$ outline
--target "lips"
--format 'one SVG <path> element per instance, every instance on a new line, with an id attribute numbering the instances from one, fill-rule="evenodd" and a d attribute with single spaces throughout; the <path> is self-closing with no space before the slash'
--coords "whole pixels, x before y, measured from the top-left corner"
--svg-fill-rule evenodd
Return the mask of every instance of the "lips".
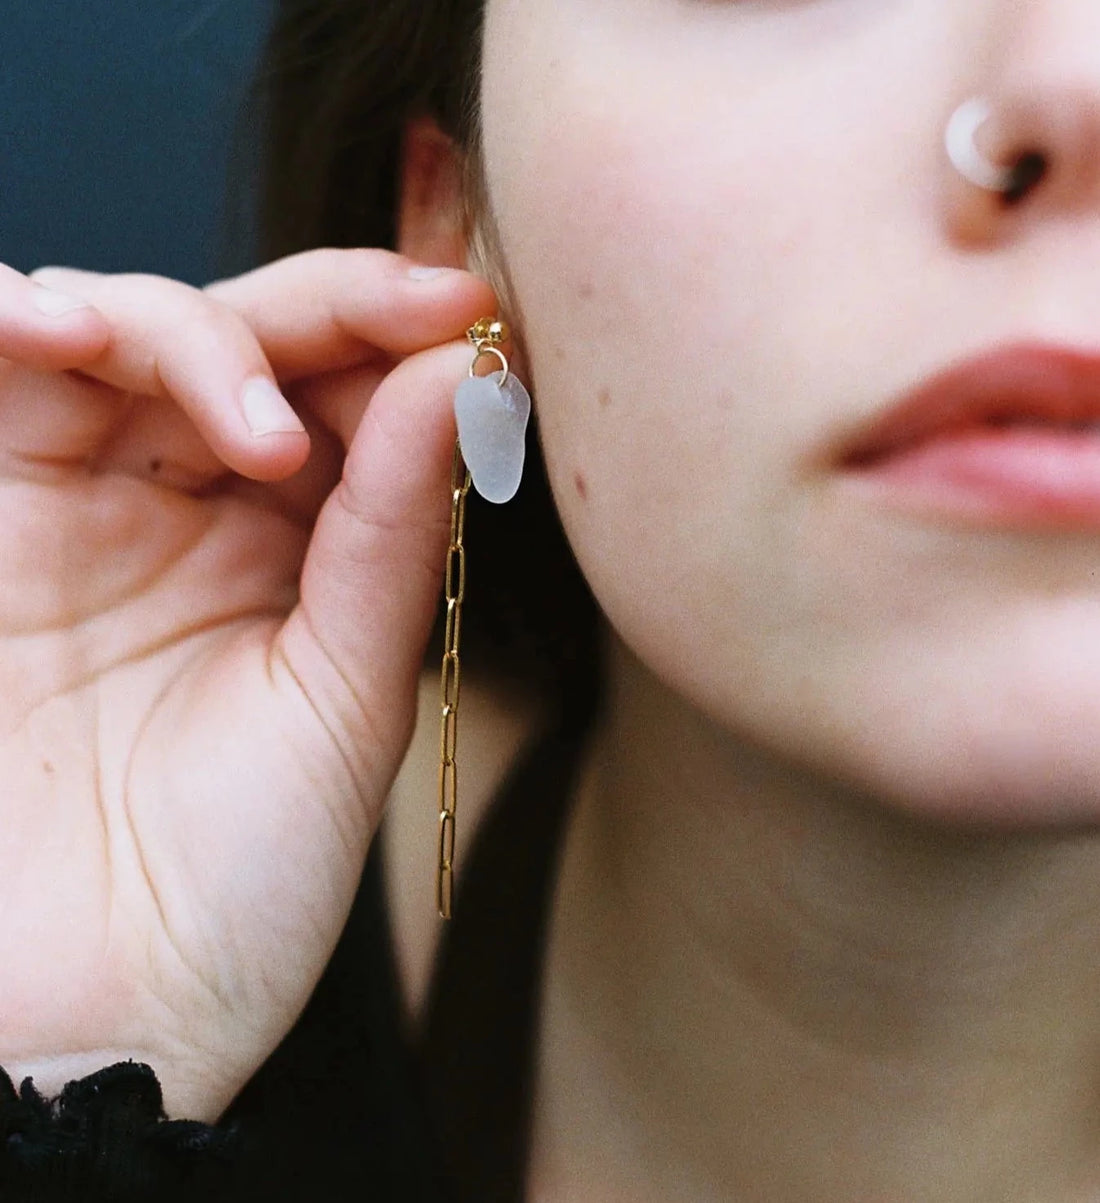
<path id="1" fill-rule="evenodd" d="M 1031 525 L 1100 526 L 1100 356 L 1043 345 L 1011 345 L 954 365 L 907 393 L 842 448 L 837 465 L 846 476 L 866 486 L 889 493 L 892 500 L 930 510 L 984 520 Z"/>

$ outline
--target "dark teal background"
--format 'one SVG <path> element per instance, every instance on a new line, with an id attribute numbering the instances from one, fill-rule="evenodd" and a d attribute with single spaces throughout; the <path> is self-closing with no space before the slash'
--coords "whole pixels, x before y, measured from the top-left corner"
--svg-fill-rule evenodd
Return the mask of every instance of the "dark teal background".
<path id="1" fill-rule="evenodd" d="M 254 257 L 250 190 L 260 138 L 254 114 L 240 117 L 269 18 L 271 0 L 0 0 L 0 261 L 24 271 L 50 263 L 102 270 L 157 272 L 198 284 L 250 265 Z"/>

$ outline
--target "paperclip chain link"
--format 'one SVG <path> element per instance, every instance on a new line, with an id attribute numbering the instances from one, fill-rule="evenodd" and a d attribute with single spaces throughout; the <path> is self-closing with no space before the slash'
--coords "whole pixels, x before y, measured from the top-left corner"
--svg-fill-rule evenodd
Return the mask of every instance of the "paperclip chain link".
<path id="1" fill-rule="evenodd" d="M 466 559 L 465 534 L 467 498 L 472 482 L 460 446 L 456 442 L 451 475 L 451 525 L 445 577 L 446 618 L 441 683 L 440 773 L 439 778 L 439 847 L 437 885 L 437 906 L 441 918 L 450 919 L 453 913 L 458 785 L 457 760 L 458 724 L 462 677 L 461 648 L 462 613 L 466 592 Z M 482 356 L 491 355 L 500 361 L 506 380 L 510 366 L 499 348 L 509 337 L 507 326 L 497 319 L 485 318 L 466 333 L 475 352 L 470 371 L 472 377 Z"/>
<path id="2" fill-rule="evenodd" d="M 443 660 L 441 678 L 441 727 L 439 793 L 439 857 L 437 887 L 437 905 L 441 918 L 450 920 L 453 910 L 457 800 L 457 742 L 461 681 L 461 624 L 466 585 L 466 552 L 464 540 L 467 496 L 472 482 L 459 447 L 456 443 L 451 476 L 452 495 L 450 539 L 447 558 L 445 589 L 446 615 Z"/>

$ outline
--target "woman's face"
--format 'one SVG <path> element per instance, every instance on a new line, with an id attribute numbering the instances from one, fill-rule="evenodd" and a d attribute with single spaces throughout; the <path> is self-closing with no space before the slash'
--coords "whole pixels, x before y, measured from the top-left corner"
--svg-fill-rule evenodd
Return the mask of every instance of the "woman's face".
<path id="1" fill-rule="evenodd" d="M 956 360 L 1019 341 L 1100 350 L 1100 186 L 1080 166 L 1100 142 L 1100 8 L 1090 0 L 489 0 L 485 71 L 485 151 L 490 199 L 521 315 L 553 486 L 567 532 L 598 598 L 620 635 L 659 676 L 734 733 L 921 813 L 993 821 L 1100 817 L 1100 520 L 1046 521 L 973 511 L 931 487 L 912 493 L 841 468 L 837 452 L 912 386 Z M 953 109 L 976 92 L 1007 100 L 1039 130 L 1050 112 L 1053 174 L 1017 209 L 999 211 L 963 188 L 946 163 L 942 133 Z"/>

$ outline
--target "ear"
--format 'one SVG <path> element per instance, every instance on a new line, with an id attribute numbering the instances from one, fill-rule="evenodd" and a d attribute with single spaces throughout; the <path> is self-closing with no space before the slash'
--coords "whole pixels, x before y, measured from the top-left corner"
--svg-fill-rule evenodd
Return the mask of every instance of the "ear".
<path id="1" fill-rule="evenodd" d="M 463 167 L 460 153 L 452 139 L 443 133 L 431 117 L 418 117 L 408 123 L 404 138 L 397 221 L 397 250 L 418 261 L 434 266 L 465 268 L 467 259 L 467 246 L 464 225 L 463 192 Z"/>

